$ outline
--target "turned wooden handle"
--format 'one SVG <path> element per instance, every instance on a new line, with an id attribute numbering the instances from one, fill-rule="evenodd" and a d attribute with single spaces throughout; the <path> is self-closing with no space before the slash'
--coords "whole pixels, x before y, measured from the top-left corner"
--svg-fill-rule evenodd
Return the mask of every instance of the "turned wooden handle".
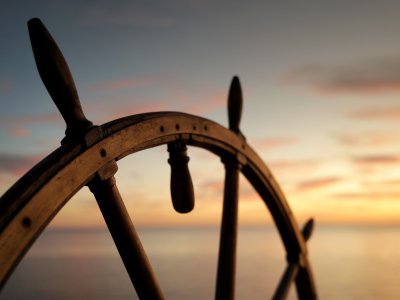
<path id="1" fill-rule="evenodd" d="M 228 113 L 229 125 L 229 129 L 237 133 L 239 133 L 241 129 L 239 129 L 242 111 L 242 92 L 240 83 L 239 79 L 236 75 L 232 80 L 229 92 L 228 101 Z"/>
<path id="2" fill-rule="evenodd" d="M 313 231 L 314 224 L 314 220 L 312 218 L 307 221 L 307 222 L 304 226 L 302 230 L 302 233 L 305 241 L 307 242 L 311 235 Z"/>
<path id="3" fill-rule="evenodd" d="M 191 211 L 194 207 L 194 190 L 192 181 L 188 167 L 189 158 L 187 155 L 187 148 L 185 143 L 176 142 L 174 143 L 168 144 L 168 151 L 170 155 L 168 162 L 171 166 L 171 182 L 170 186 L 173 205 L 176 211 L 180 213 L 187 213 Z"/>
<path id="4" fill-rule="evenodd" d="M 83 136 L 93 125 L 85 116 L 82 110 L 77 91 L 69 68 L 60 50 L 52 37 L 42 22 L 35 17 L 28 22 L 28 26 L 30 38 L 34 56 L 39 74 L 45 86 L 64 119 L 67 125 L 66 132 L 67 137 L 75 139 Z"/>

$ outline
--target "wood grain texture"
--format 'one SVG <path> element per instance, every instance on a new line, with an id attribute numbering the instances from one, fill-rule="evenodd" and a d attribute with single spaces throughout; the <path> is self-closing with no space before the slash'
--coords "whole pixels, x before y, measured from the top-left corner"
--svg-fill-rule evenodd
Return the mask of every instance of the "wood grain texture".
<path id="1" fill-rule="evenodd" d="M 104 133 L 104 138 L 86 149 L 71 145 L 62 146 L 63 151 L 57 150 L 51 155 L 51 159 L 42 163 L 40 168 L 35 168 L 21 179 L 11 190 L 21 192 L 7 193 L 0 199 L 0 205 L 7 211 L 13 211 L 2 216 L 0 220 L 0 224 L 4 224 L 0 234 L 0 281 L 2 286 L 15 267 L 37 237 L 61 208 L 73 195 L 93 178 L 98 170 L 110 161 L 131 153 L 147 149 L 163 143 L 167 144 L 172 140 L 185 134 L 190 136 L 190 145 L 205 148 L 222 157 L 240 153 L 248 162 L 243 166 L 242 172 L 256 189 L 270 210 L 289 256 L 307 255 L 307 250 L 304 240 L 283 194 L 268 168 L 250 146 L 241 139 L 238 135 L 216 123 L 202 118 L 180 113 L 169 113 L 165 112 L 133 116 L 113 121 L 102 126 Z M 316 295 L 310 267 L 307 260 L 297 276 L 296 281 L 307 287 L 298 288 L 301 300 L 310 299 L 310 295 Z M 28 229 L 22 225 L 24 218 L 30 218 L 31 225 Z M 39 184 L 35 183 L 36 175 L 43 176 Z M 101 149 L 105 149 L 107 154 L 104 158 L 99 154 Z M 56 168 L 52 167 L 56 160 L 62 161 Z M 180 124 L 180 130 L 176 131 L 176 124 Z M 162 125 L 164 130 L 160 130 Z"/>
<path id="2" fill-rule="evenodd" d="M 31 43 L 38 71 L 45 86 L 64 119 L 67 125 L 66 132 L 66 136 L 71 139 L 78 139 L 83 137 L 84 135 L 93 125 L 84 115 L 72 75 L 63 55 L 52 37 L 42 22 L 35 17 L 28 22 L 28 26 Z"/>

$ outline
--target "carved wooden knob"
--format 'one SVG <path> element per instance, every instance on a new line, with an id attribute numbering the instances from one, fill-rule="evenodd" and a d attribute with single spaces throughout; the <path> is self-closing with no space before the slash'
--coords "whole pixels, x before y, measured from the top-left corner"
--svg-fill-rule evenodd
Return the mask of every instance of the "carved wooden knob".
<path id="1" fill-rule="evenodd" d="M 82 110 L 77 91 L 69 68 L 59 48 L 46 28 L 39 19 L 35 18 L 28 21 L 28 26 L 31 43 L 38 71 L 45 86 L 64 119 L 67 126 L 65 134 L 68 138 L 75 139 L 82 137 L 93 124 L 85 116 Z"/>
<path id="2" fill-rule="evenodd" d="M 228 113 L 229 125 L 229 129 L 239 134 L 240 130 L 239 129 L 242 110 L 242 92 L 240 83 L 239 79 L 236 75 L 232 80 L 229 92 L 228 101 Z"/>
<path id="3" fill-rule="evenodd" d="M 190 173 L 188 167 L 188 163 L 190 159 L 187 155 L 187 148 L 185 142 L 177 142 L 168 144 L 168 151 L 170 155 L 168 162 L 171 166 L 171 182 L 170 186 L 171 190 L 171 196 L 174 208 L 177 212 L 182 213 L 187 213 L 191 211 L 194 207 L 194 190 Z"/>
<path id="4" fill-rule="evenodd" d="M 311 219 L 307 221 L 307 222 L 304 226 L 302 230 L 302 233 L 305 241 L 307 242 L 311 235 L 313 231 L 314 221 L 312 218 Z"/>

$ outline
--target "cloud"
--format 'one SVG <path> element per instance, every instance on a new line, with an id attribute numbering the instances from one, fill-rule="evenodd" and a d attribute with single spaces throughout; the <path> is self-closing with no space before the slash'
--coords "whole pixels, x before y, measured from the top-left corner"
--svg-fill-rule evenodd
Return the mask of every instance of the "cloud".
<path id="1" fill-rule="evenodd" d="M 271 162 L 267 163 L 267 166 L 271 168 L 272 172 L 281 176 L 285 175 L 302 174 L 307 174 L 312 172 L 316 170 L 320 166 L 320 162 L 313 160 L 283 160 L 279 161 Z"/>
<path id="2" fill-rule="evenodd" d="M 18 177 L 20 177 L 28 171 L 44 157 L 40 156 L 24 156 L 4 154 L 0 154 L 0 173 L 10 173 Z"/>
<path id="3" fill-rule="evenodd" d="M 399 120 L 400 118 L 400 107 L 395 107 L 381 108 L 378 107 L 374 108 L 369 108 L 354 112 L 348 115 L 351 118 L 356 119 L 377 120 Z"/>
<path id="4" fill-rule="evenodd" d="M 209 181 L 202 184 L 202 188 L 207 190 L 213 193 L 222 193 L 224 189 L 224 181 L 222 180 L 218 180 L 214 181 Z"/>
<path id="5" fill-rule="evenodd" d="M 254 147 L 256 149 L 259 151 L 266 150 L 268 150 L 285 146 L 295 144 L 299 142 L 299 139 L 295 138 L 271 138 L 267 139 L 259 139 L 251 141 L 251 143 Z"/>
<path id="6" fill-rule="evenodd" d="M 369 132 L 364 132 L 356 134 L 341 134 L 336 136 L 336 137 L 342 145 L 354 147 L 379 147 L 388 145 L 397 144 L 400 142 L 400 134 L 395 134 L 386 132 L 378 131 L 367 131 Z"/>
<path id="7" fill-rule="evenodd" d="M 387 199 L 400 200 L 400 192 L 367 192 L 365 193 L 343 193 L 335 194 L 331 195 L 332 197 L 341 199 L 352 200 L 350 199 L 359 200 L 378 200 Z"/>
<path id="8" fill-rule="evenodd" d="M 223 107 L 227 105 L 227 94 L 216 92 L 215 92 L 204 96 L 203 101 L 199 104 L 195 102 L 190 101 L 184 105 L 183 106 L 184 111 L 189 113 L 198 115 L 208 113 L 214 111 Z"/>
<path id="9" fill-rule="evenodd" d="M 225 184 L 224 180 L 214 180 L 203 183 L 201 186 L 202 190 L 197 195 L 202 198 L 206 198 L 211 195 L 215 197 L 220 197 L 215 199 L 221 200 L 223 196 Z M 250 184 L 247 180 L 240 180 L 239 201 L 248 201 L 259 200 L 260 197 L 255 190 Z"/>
<path id="10" fill-rule="evenodd" d="M 365 166 L 374 165 L 385 165 L 389 164 L 398 163 L 400 162 L 400 158 L 396 156 L 392 156 L 388 155 L 387 156 L 383 155 L 381 156 L 371 156 L 354 158 L 352 159 L 353 163 L 360 165 L 367 165 Z"/>
<path id="11" fill-rule="evenodd" d="M 108 113 L 107 115 L 108 121 L 128 116 L 143 113 L 160 111 L 164 111 L 168 109 L 168 104 L 164 103 L 141 103 L 143 104 L 135 105 L 131 105 L 131 107 L 130 108 L 126 107 L 117 107 L 117 109 Z"/>
<path id="12" fill-rule="evenodd" d="M 25 128 L 19 127 L 15 127 L 8 131 L 11 136 L 18 137 L 26 137 L 30 135 L 30 131 Z"/>
<path id="13" fill-rule="evenodd" d="M 393 180 L 374 181 L 365 181 L 361 183 L 362 186 L 369 187 L 373 187 L 371 188 L 378 187 L 382 188 L 396 187 L 400 187 L 400 179 L 395 179 Z"/>
<path id="14" fill-rule="evenodd" d="M 78 24 L 82 26 L 95 27 L 102 26 L 100 27 L 113 26 L 131 26 L 138 27 L 161 28 L 174 26 L 175 22 L 172 18 L 152 12 L 146 11 L 140 8 L 133 2 L 125 6 L 97 4 L 82 9 L 82 13 L 79 19 Z"/>
<path id="15" fill-rule="evenodd" d="M 37 124 L 50 123 L 56 121 L 62 120 L 62 115 L 58 112 L 54 113 L 52 113 L 39 115 L 31 116 L 15 117 L 5 116 L 0 115 L 0 124 L 9 124 L 28 125 Z"/>
<path id="16" fill-rule="evenodd" d="M 327 178 L 323 179 L 313 180 L 301 182 L 297 187 L 296 189 L 297 191 L 301 191 L 319 188 L 328 186 L 338 182 L 341 179 L 335 178 Z"/>
<path id="17" fill-rule="evenodd" d="M 400 92 L 400 55 L 395 56 L 379 57 L 366 59 L 338 66 L 318 64 L 309 64 L 291 71 L 278 79 L 278 84 L 282 86 L 294 87 L 322 94 L 354 93 L 359 94 L 381 93 L 388 92 Z"/>
<path id="18" fill-rule="evenodd" d="M 253 201 L 259 201 L 261 198 L 258 193 L 257 193 L 253 187 L 247 188 L 242 188 L 241 186 L 239 196 L 239 202 L 243 202 L 244 201 L 248 202 Z"/>

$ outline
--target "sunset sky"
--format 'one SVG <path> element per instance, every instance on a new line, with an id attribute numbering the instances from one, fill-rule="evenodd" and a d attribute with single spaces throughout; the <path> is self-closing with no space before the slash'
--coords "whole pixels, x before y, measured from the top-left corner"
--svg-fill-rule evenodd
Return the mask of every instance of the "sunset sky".
<path id="1" fill-rule="evenodd" d="M 161 1 L 5 1 L 0 6 L 0 195 L 4 192 L 31 167 L 57 148 L 64 135 L 65 125 L 38 75 L 29 40 L 27 20 L 36 17 L 41 19 L 63 52 L 74 78 L 85 114 L 95 125 L 128 115 L 153 111 L 179 111 L 199 115 L 227 127 L 227 95 L 231 77 L 238 75 L 242 84 L 244 99 L 241 129 L 248 141 L 270 168 L 278 181 L 299 224 L 312 216 L 319 224 L 400 224 L 400 1 L 195 1 L 168 0 Z M 167 162 L 168 154 L 165 146 L 135 154 L 118 162 L 117 183 L 135 226 L 187 226 L 220 224 L 224 170 L 219 158 L 201 149 L 189 148 L 190 168 L 195 188 L 196 204 L 194 211 L 186 215 L 180 215 L 173 210 L 169 192 L 170 168 Z M 105 227 L 93 195 L 85 187 L 71 200 L 50 225 L 54 227 Z M 240 224 L 270 224 L 271 218 L 265 207 L 246 180 L 241 177 Z"/>

